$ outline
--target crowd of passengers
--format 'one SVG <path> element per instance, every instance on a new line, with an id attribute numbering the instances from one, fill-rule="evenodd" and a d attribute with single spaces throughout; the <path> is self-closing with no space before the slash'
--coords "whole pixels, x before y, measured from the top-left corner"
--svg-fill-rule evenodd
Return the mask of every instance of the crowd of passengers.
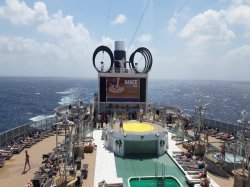
<path id="1" fill-rule="evenodd" d="M 186 152 L 178 152 L 174 153 L 173 157 L 174 157 L 184 170 L 189 172 L 191 171 L 195 171 L 196 173 L 189 179 L 192 180 L 197 180 L 197 182 L 199 182 L 201 187 L 209 187 L 209 179 L 207 175 L 207 171 L 205 162 L 201 160 L 196 160 L 194 159 L 194 155 L 192 150 L 188 149 L 188 151 Z"/>

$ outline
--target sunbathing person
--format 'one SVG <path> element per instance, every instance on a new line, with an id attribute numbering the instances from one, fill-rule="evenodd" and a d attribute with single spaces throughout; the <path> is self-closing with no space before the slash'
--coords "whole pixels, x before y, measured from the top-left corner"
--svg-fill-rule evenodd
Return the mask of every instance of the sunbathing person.
<path id="1" fill-rule="evenodd" d="M 205 168 L 205 162 L 204 161 L 202 162 L 199 161 L 195 164 L 197 165 L 189 166 L 190 168 L 201 169 Z"/>
<path id="2" fill-rule="evenodd" d="M 192 159 L 193 155 L 193 152 L 189 149 L 187 153 L 185 153 L 186 158 L 188 159 Z"/>
<path id="3" fill-rule="evenodd" d="M 225 161 L 225 160 L 226 146 L 224 141 L 220 147 L 221 147 L 221 154 L 220 152 L 222 160 Z"/>
<path id="4" fill-rule="evenodd" d="M 207 176 L 207 170 L 206 169 L 203 171 L 199 172 L 199 174 L 198 175 L 193 177 L 193 178 L 197 179 L 206 178 Z"/>
<path id="5" fill-rule="evenodd" d="M 200 184 L 201 187 L 209 187 L 209 180 L 206 176 L 206 178 L 202 178 Z"/>

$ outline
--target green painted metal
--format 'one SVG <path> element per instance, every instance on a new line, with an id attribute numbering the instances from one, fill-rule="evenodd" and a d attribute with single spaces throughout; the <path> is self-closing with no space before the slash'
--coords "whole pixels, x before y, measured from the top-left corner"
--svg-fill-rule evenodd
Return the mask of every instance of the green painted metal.
<path id="1" fill-rule="evenodd" d="M 165 177 L 141 177 L 131 178 L 128 180 L 129 182 L 130 187 L 182 187 L 182 186 L 178 181 L 178 180 L 171 176 L 167 176 Z"/>

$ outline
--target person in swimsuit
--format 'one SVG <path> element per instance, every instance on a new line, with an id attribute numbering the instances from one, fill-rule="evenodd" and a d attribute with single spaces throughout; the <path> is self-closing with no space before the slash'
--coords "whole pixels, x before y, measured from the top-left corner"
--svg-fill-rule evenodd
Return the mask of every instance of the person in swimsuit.
<path id="1" fill-rule="evenodd" d="M 25 150 L 25 161 L 24 172 L 23 170 L 24 174 L 26 170 L 26 166 L 28 163 L 29 169 L 30 171 L 30 165 L 29 158 L 30 158 L 27 150 Z"/>
<path id="2" fill-rule="evenodd" d="M 224 162 L 225 160 L 226 146 L 224 141 L 221 146 L 221 157 Z"/>
<path id="3" fill-rule="evenodd" d="M 123 130 L 123 120 L 121 116 L 120 119 L 120 130 Z"/>

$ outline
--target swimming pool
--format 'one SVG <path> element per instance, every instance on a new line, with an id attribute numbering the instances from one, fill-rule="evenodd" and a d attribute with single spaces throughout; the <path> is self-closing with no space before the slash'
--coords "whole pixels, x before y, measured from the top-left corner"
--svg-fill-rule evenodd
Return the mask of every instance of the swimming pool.
<path id="1" fill-rule="evenodd" d="M 133 177 L 128 179 L 129 187 L 156 187 L 160 186 L 165 187 L 182 187 L 182 186 L 178 180 L 174 177 L 170 176 L 160 177 L 152 177 L 148 176 L 150 177 Z"/>
<path id="2" fill-rule="evenodd" d="M 128 183 L 127 182 L 130 177 L 154 176 L 162 176 L 169 175 L 173 176 L 178 179 L 183 186 L 184 187 L 188 187 L 188 184 L 186 183 L 186 179 L 184 174 L 179 168 L 172 160 L 168 154 L 165 154 L 161 156 L 157 157 L 155 157 L 151 155 L 141 154 L 136 154 L 138 155 L 133 155 L 126 157 L 121 157 L 115 156 L 115 160 L 117 175 L 117 177 L 121 177 L 123 180 L 123 185 L 124 187 L 128 187 Z"/>

